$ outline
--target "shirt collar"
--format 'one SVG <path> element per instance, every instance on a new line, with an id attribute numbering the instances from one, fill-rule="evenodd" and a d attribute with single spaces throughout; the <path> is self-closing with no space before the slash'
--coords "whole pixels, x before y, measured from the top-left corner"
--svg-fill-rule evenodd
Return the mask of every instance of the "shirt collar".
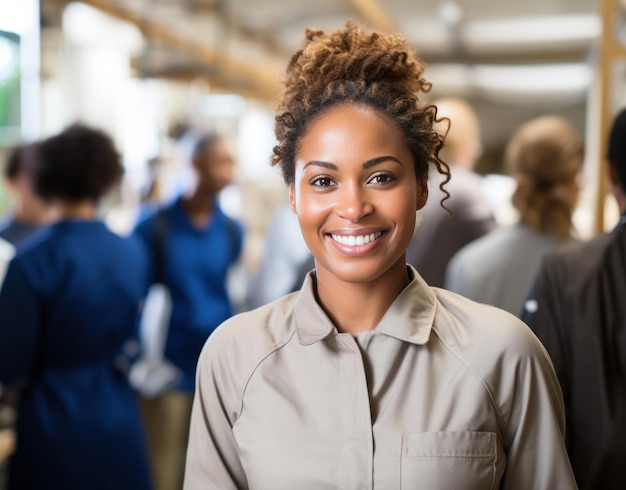
<path id="1" fill-rule="evenodd" d="M 418 344 L 425 344 L 429 339 L 435 316 L 437 303 L 435 294 L 412 266 L 408 266 L 411 279 L 409 283 L 397 297 L 376 327 L 374 331 L 408 342 Z M 307 277 L 299 294 L 295 306 L 294 317 L 295 327 L 301 344 L 310 345 L 323 339 L 332 334 L 338 333 L 336 328 L 317 301 L 315 291 L 315 283 L 314 272 L 310 272 Z"/>

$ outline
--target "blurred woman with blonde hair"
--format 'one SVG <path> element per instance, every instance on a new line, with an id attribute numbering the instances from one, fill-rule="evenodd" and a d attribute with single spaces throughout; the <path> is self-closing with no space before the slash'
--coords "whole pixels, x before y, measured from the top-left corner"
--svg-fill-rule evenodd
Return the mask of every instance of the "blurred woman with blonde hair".
<path id="1" fill-rule="evenodd" d="M 573 225 L 572 218 L 579 195 L 579 177 L 583 161 L 583 141 L 578 131 L 562 118 L 550 115 L 537 118 L 524 124 L 515 132 L 506 149 L 506 165 L 509 173 L 517 183 L 511 201 L 519 216 L 518 224 L 500 229 L 467 245 L 454 256 L 448 267 L 446 277 L 446 288 L 477 301 L 495 305 L 516 315 L 520 314 L 523 301 L 544 254 L 559 244 L 572 240 Z"/>

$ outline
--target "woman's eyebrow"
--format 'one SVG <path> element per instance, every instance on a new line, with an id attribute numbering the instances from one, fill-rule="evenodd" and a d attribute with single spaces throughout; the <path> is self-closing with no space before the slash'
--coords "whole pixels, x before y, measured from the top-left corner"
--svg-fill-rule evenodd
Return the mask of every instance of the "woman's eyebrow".
<path id="1" fill-rule="evenodd" d="M 396 161 L 399 165 L 404 166 L 400 160 L 393 156 L 389 155 L 385 155 L 368 160 L 362 164 L 362 169 L 367 169 L 389 160 Z M 309 166 L 313 165 L 325 168 L 332 170 L 338 170 L 338 166 L 332 163 L 323 161 L 313 160 L 306 163 L 303 169 L 305 169 Z"/>
<path id="2" fill-rule="evenodd" d="M 313 160 L 308 162 L 304 165 L 303 170 L 312 165 L 321 167 L 326 168 L 332 170 L 338 170 L 338 166 L 332 163 L 323 161 Z"/>
<path id="3" fill-rule="evenodd" d="M 386 156 L 382 156 L 374 158 L 363 163 L 362 168 L 365 169 L 369 168 L 384 162 L 387 161 L 391 160 L 397 162 L 400 166 L 404 167 L 403 163 L 397 158 L 393 156 L 389 155 L 384 155 Z"/>

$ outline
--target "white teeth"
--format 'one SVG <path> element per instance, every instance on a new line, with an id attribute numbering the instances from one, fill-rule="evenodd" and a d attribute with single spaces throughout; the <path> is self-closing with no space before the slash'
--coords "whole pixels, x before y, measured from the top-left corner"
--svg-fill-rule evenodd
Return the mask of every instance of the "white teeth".
<path id="1" fill-rule="evenodd" d="M 362 235 L 356 236 L 352 235 L 348 236 L 345 236 L 334 234 L 331 235 L 334 240 L 344 245 L 351 246 L 360 246 L 368 243 L 375 240 L 381 236 L 383 232 L 378 232 L 367 235 Z"/>

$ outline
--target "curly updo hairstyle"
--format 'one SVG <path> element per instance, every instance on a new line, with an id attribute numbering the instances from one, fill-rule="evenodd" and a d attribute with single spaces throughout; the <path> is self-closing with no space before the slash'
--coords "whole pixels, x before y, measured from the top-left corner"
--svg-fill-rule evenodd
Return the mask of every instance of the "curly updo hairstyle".
<path id="1" fill-rule="evenodd" d="M 278 103 L 275 130 L 278 143 L 273 150 L 272 165 L 280 165 L 285 183 L 293 184 L 295 171 L 295 157 L 300 141 L 313 121 L 335 106 L 345 104 L 372 109 L 382 114 L 395 123 L 413 157 L 417 178 L 427 175 L 430 162 L 449 180 L 449 168 L 438 156 L 439 150 L 443 145 L 444 137 L 434 130 L 437 112 L 434 106 L 421 106 L 418 99 L 418 92 L 427 93 L 431 87 L 422 76 L 424 67 L 414 54 L 404 38 L 397 34 L 385 34 L 375 31 L 367 33 L 353 21 L 349 21 L 344 28 L 329 34 L 321 30 L 306 29 L 305 46 L 293 55 L 287 67 L 284 92 Z"/>
<path id="2" fill-rule="evenodd" d="M 577 181 L 582 165 L 584 156 L 583 141 L 577 130 L 563 118 L 556 116 L 542 116 L 520 126 L 511 139 L 506 150 L 506 163 L 509 174 L 515 179 L 517 186 L 512 197 L 512 203 L 519 212 L 521 220 L 537 233 L 551 233 L 562 239 L 568 238 L 572 230 L 572 217 L 578 198 L 579 191 Z"/>
<path id="3" fill-rule="evenodd" d="M 34 186 L 36 193 L 46 200 L 58 199 L 73 202 L 79 202 L 87 200 L 96 201 L 107 193 L 123 176 L 123 168 L 120 157 L 111 138 L 103 131 L 89 127 L 83 124 L 77 123 L 70 126 L 60 133 L 44 140 L 38 145 L 39 163 L 35 173 Z"/>

